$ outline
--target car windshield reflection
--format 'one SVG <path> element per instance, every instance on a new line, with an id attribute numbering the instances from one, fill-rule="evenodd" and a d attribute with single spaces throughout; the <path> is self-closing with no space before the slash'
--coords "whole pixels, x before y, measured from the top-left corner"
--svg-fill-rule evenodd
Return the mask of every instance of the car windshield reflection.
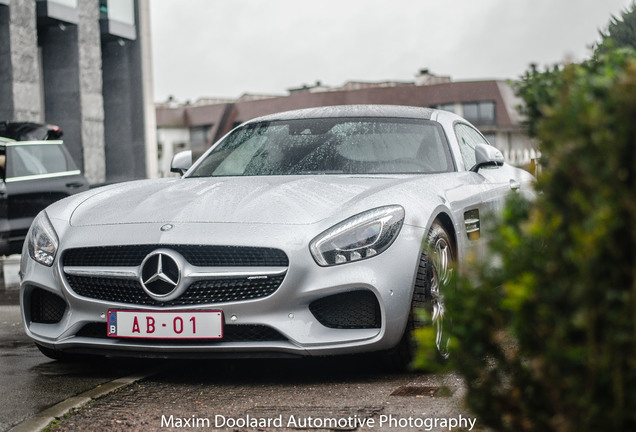
<path id="1" fill-rule="evenodd" d="M 453 165 L 444 135 L 438 123 L 422 120 L 383 118 L 324 118 L 320 119 L 301 119 L 250 123 L 234 131 L 210 151 L 187 177 L 294 175 L 347 174 L 401 174 L 446 172 L 453 171 Z"/>

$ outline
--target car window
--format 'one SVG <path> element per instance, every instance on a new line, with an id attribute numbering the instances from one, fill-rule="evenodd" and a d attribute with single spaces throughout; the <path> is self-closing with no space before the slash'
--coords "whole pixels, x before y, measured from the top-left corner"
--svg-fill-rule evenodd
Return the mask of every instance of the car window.
<path id="1" fill-rule="evenodd" d="M 432 121 L 403 119 L 328 118 L 324 119 L 298 119 L 250 124 L 231 133 L 224 141 L 217 145 L 189 175 L 189 177 L 222 176 L 332 174 L 342 173 L 357 174 L 385 173 L 390 174 L 447 172 L 455 169 L 440 125 Z"/>
<path id="2" fill-rule="evenodd" d="M 22 177 L 47 174 L 65 172 L 69 170 L 68 162 L 60 144 L 32 144 L 28 145 L 13 145 L 7 147 L 7 178 Z"/>
<path id="3" fill-rule="evenodd" d="M 466 124 L 462 123 L 457 123 L 455 126 L 455 131 L 460 150 L 465 166 L 467 170 L 471 169 L 476 163 L 475 154 L 475 148 L 477 144 L 481 143 L 489 145 L 489 144 L 482 136 L 482 135 L 473 128 Z"/>

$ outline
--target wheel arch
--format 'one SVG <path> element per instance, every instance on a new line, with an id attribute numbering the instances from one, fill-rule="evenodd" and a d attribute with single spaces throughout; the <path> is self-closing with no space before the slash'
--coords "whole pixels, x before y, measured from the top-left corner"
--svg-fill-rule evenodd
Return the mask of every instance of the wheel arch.
<path id="1" fill-rule="evenodd" d="M 435 221 L 439 222 L 448 233 L 450 235 L 452 243 L 453 251 L 457 258 L 458 250 L 457 236 L 453 221 L 452 220 L 448 213 L 442 211 L 442 212 L 438 213 L 436 217 L 432 220 L 431 226 Z"/>
<path id="2" fill-rule="evenodd" d="M 422 241 L 422 247 L 418 264 L 415 272 L 413 285 L 410 296 L 411 297 L 410 308 L 408 315 L 405 320 L 401 338 L 395 347 L 387 352 L 387 359 L 390 365 L 398 370 L 406 370 L 411 361 L 413 360 L 415 347 L 411 338 L 411 333 L 417 328 L 416 318 L 413 308 L 417 309 L 425 307 L 425 303 L 430 295 L 427 291 L 428 289 L 425 284 L 425 280 L 427 273 L 421 273 L 425 268 L 427 248 L 427 240 L 434 224 L 439 224 L 448 234 L 451 244 L 452 250 L 457 258 L 458 243 L 457 234 L 451 217 L 442 207 L 433 218 L 429 219 L 428 229 Z"/>

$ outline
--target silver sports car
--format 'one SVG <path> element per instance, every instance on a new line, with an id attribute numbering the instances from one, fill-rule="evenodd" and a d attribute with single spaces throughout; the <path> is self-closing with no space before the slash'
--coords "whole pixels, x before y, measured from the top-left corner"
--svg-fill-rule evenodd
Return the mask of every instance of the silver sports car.
<path id="1" fill-rule="evenodd" d="M 453 113 L 423 108 L 372 105 L 329 107 L 293 111 L 254 119 L 232 130 L 193 164 L 190 152 L 176 155 L 172 168 L 185 174 L 180 178 L 138 181 L 94 189 L 51 205 L 36 218 L 25 241 L 21 265 L 21 304 L 26 331 L 45 355 L 58 359 L 84 354 L 155 357 L 316 356 L 381 351 L 398 364 L 408 364 L 412 351 L 411 332 L 420 322 L 416 308 L 427 308 L 440 356 L 446 356 L 448 338 L 445 334 L 443 292 L 455 269 L 461 270 L 469 254 L 479 254 L 485 237 L 479 232 L 487 215 L 497 212 L 508 193 L 532 194 L 533 175 L 505 164 L 502 156 L 471 124 Z"/>

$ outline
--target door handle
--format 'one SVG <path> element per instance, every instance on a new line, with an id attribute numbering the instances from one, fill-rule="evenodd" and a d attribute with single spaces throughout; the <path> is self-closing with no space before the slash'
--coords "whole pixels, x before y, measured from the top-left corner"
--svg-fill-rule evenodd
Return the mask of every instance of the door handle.
<path id="1" fill-rule="evenodd" d="M 66 186 L 68 188 L 78 188 L 83 186 L 83 183 L 79 182 L 70 182 L 72 183 L 67 183 Z"/>
<path id="2" fill-rule="evenodd" d="M 510 187 L 511 190 L 516 191 L 520 189 L 521 188 L 521 184 L 517 181 L 513 179 L 510 179 L 509 183 Z"/>

